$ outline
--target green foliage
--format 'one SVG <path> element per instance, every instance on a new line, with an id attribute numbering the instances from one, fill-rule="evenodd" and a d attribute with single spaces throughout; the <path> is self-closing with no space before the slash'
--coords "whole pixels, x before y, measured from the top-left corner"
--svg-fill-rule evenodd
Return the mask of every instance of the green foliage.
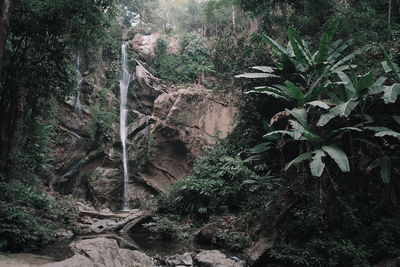
<path id="1" fill-rule="evenodd" d="M 260 66 L 252 67 L 263 73 L 246 73 L 235 77 L 252 79 L 259 78 L 275 78 L 292 79 L 283 83 L 270 86 L 257 87 L 249 92 L 262 93 L 277 98 L 283 99 L 296 108 L 286 109 L 286 113 L 293 118 L 288 120 L 290 128 L 286 130 L 271 131 L 263 137 L 269 140 L 278 140 L 277 135 L 287 135 L 301 143 L 307 142 L 307 151 L 294 159 L 286 165 L 285 170 L 289 169 L 292 165 L 311 158 L 310 169 L 313 176 L 321 177 L 326 166 L 322 159 L 328 156 L 334 161 L 342 172 L 350 172 L 350 166 L 348 157 L 344 151 L 335 144 L 344 142 L 344 134 L 354 132 L 375 129 L 374 138 L 389 135 L 396 138 L 400 136 L 393 130 L 375 124 L 373 128 L 363 126 L 377 122 L 372 117 L 366 115 L 367 108 L 379 99 L 377 95 L 384 93 L 382 98 L 387 103 L 394 103 L 399 95 L 396 84 L 391 86 L 384 85 L 387 77 L 381 77 L 375 82 L 371 73 L 356 77 L 354 69 L 350 61 L 357 53 L 353 52 L 346 56 L 342 55 L 349 46 L 349 42 L 341 40 L 333 42 L 331 41 L 339 23 L 333 22 L 321 37 L 318 48 L 314 53 L 310 51 L 307 44 L 294 29 L 290 28 L 288 32 L 289 45 L 285 48 L 271 38 L 266 37 L 267 41 L 281 58 L 276 67 Z M 381 174 L 384 182 L 389 182 L 391 161 L 389 157 L 383 157 L 381 161 Z M 333 119 L 338 117 L 342 118 L 342 122 L 330 127 L 324 127 Z M 397 71 L 385 52 L 387 69 Z M 309 117 L 319 117 L 318 123 L 313 120 L 309 121 Z M 351 72 L 350 78 L 344 71 L 349 68 Z M 334 75 L 338 76 L 339 82 L 334 81 Z M 329 110 L 322 113 L 321 110 Z"/>
<path id="2" fill-rule="evenodd" d="M 156 57 L 154 63 L 156 71 L 156 75 L 161 78 L 169 82 L 173 83 L 177 83 L 182 82 L 183 78 L 177 70 L 181 63 L 177 55 L 169 55 L 167 52 L 168 42 L 160 37 L 157 41 Z"/>
<path id="3" fill-rule="evenodd" d="M 180 83 L 200 81 L 200 75 L 206 71 L 212 71 L 213 67 L 210 60 L 206 47 L 204 46 L 205 40 L 196 34 L 192 33 L 185 36 L 182 42 L 182 49 L 178 55 L 169 55 L 167 52 L 168 43 L 163 39 L 158 39 L 157 42 L 156 56 L 154 64 L 157 76 L 171 83 Z"/>
<path id="4" fill-rule="evenodd" d="M 261 42 L 262 35 L 256 33 L 254 34 L 249 34 L 245 32 L 240 34 L 230 34 L 219 36 L 214 42 L 212 48 L 212 59 L 215 69 L 217 77 L 222 80 L 228 82 L 232 80 L 232 76 L 247 70 L 247 66 L 252 65 L 260 65 L 271 59 L 271 54 L 265 43 Z"/>
<path id="5" fill-rule="evenodd" d="M 142 153 L 138 155 L 138 159 L 132 164 L 131 168 L 135 170 L 141 170 L 146 164 L 154 159 L 156 155 L 157 149 L 154 136 L 150 133 L 146 135 L 145 145 L 142 149 L 138 150 Z"/>
<path id="6" fill-rule="evenodd" d="M 235 149 L 222 143 L 214 147 L 206 148 L 204 156 L 196 162 L 191 175 L 186 179 L 171 186 L 170 191 L 162 196 L 159 203 L 162 211 L 180 215 L 199 218 L 207 218 L 211 215 L 235 211 L 239 210 L 242 201 L 244 201 L 246 194 L 240 189 L 242 181 L 250 177 L 256 179 L 258 178 L 257 174 L 250 170 L 248 166 L 252 160 L 244 160 L 234 154 Z"/>
<path id="7" fill-rule="evenodd" d="M 275 83 L 281 79 L 279 84 L 256 87 L 251 93 L 281 99 L 286 105 L 286 110 L 273 114 L 269 113 L 270 124 L 264 125 L 267 133 L 264 137 L 267 141 L 253 148 L 253 153 L 264 154 L 272 153 L 274 143 L 284 159 L 291 158 L 290 162 L 286 164 L 285 171 L 295 164 L 299 164 L 296 176 L 294 171 L 287 173 L 287 182 L 280 181 L 271 197 L 260 198 L 258 203 L 267 202 L 267 205 L 254 209 L 271 223 L 285 212 L 283 225 L 277 226 L 283 234 L 270 253 L 272 262 L 297 266 L 368 266 L 384 254 L 371 245 L 380 242 L 388 245 L 388 249 L 394 252 L 398 249 L 387 236 L 377 236 L 375 230 L 382 220 L 392 236 L 397 236 L 397 229 L 393 227 L 391 205 L 398 207 L 398 197 L 393 197 L 375 207 L 380 194 L 396 194 L 398 186 L 391 175 L 398 175 L 392 163 L 398 160 L 398 154 L 389 147 L 398 147 L 398 125 L 388 118 L 397 118 L 398 110 L 391 106 L 397 99 L 397 85 L 386 85 L 389 77 L 381 76 L 375 82 L 374 75 L 370 72 L 359 76 L 349 60 L 356 54 L 347 52 L 348 42 L 344 41 L 331 42 L 336 25 L 332 24 L 320 40 L 317 51 L 311 53 L 309 47 L 293 29 L 288 31 L 289 45 L 285 48 L 272 39 L 267 37 L 268 42 L 281 58 L 275 67 L 259 66 L 253 67 L 259 73 L 249 73 L 238 76 L 251 79 L 259 78 Z M 384 69 L 387 73 L 391 72 L 396 77 L 397 68 L 385 51 Z M 310 159 L 309 167 L 312 175 L 321 178 L 313 179 L 299 163 Z M 365 188 L 361 191 L 354 187 L 354 174 L 364 178 L 355 178 Z M 386 182 L 397 188 L 392 190 L 385 187 Z M 365 195 L 378 194 L 372 200 Z M 281 127 L 285 130 L 274 130 L 273 126 Z M 370 181 L 374 186 L 368 186 L 364 180 Z M 339 173 L 351 171 L 351 176 Z M 390 146 L 381 146 L 385 142 L 389 142 Z M 286 183 L 290 189 L 286 192 Z"/>
<path id="8" fill-rule="evenodd" d="M 16 169 L 13 174 L 14 179 L 17 179 L 23 182 L 30 184 L 45 183 L 50 181 L 52 177 L 52 160 L 51 153 L 52 139 L 54 135 L 54 126 L 43 121 L 42 117 L 36 117 L 34 118 L 30 118 L 24 126 L 21 143 L 17 152 L 14 156 L 15 163 L 22 169 Z"/>
<path id="9" fill-rule="evenodd" d="M 176 219 L 174 216 L 158 216 L 158 215 L 153 217 L 151 222 L 143 224 L 144 229 L 145 229 L 153 233 L 155 233 L 159 235 L 161 239 L 169 240 L 174 239 L 178 237 L 179 228 L 177 224 Z"/>
<path id="10" fill-rule="evenodd" d="M 298 202 L 288 213 L 280 228 L 286 235 L 276 243 L 269 253 L 272 262 L 287 264 L 295 266 L 370 266 L 384 257 L 391 257 L 398 254 L 399 247 L 392 242 L 399 235 L 397 224 L 399 219 L 397 215 L 390 215 L 374 204 L 364 198 L 363 194 L 350 189 L 342 195 L 341 202 L 331 207 L 330 212 L 332 216 L 326 222 L 322 221 L 324 211 L 320 204 L 318 193 L 310 191 L 301 193 L 297 196 Z"/>
<path id="11" fill-rule="evenodd" d="M 222 242 L 224 246 L 228 249 L 232 251 L 241 251 L 250 245 L 250 240 L 248 236 L 244 233 L 240 232 L 228 231 L 218 231 L 215 237 L 218 242 Z"/>
<path id="12" fill-rule="evenodd" d="M 18 184 L 11 184 L 0 182 L 0 190 L 2 193 L 0 196 L 0 251 L 19 251 L 36 248 L 46 243 L 53 237 L 55 229 L 55 224 L 45 218 L 45 215 L 51 211 L 51 202 L 49 198 L 43 194 L 35 191 L 28 187 Z"/>
<path id="13" fill-rule="evenodd" d="M 182 49 L 181 53 L 183 64 L 185 65 L 182 69 L 183 75 L 187 77 L 187 79 L 193 80 L 197 79 L 202 72 L 209 71 L 213 71 L 213 66 L 210 61 L 207 49 L 205 46 L 205 39 L 198 35 L 193 33 L 186 35 L 183 39 L 182 45 Z"/>
<path id="14" fill-rule="evenodd" d="M 115 110 L 111 109 L 102 103 L 97 103 L 92 106 L 91 114 L 92 118 L 90 125 L 88 129 L 88 133 L 92 142 L 97 146 L 105 145 L 111 141 L 114 135 L 113 127 L 113 123 L 117 120 L 117 116 Z"/>
<path id="15" fill-rule="evenodd" d="M 306 247 L 302 248 L 293 244 L 289 244 L 283 243 L 276 246 L 271 250 L 270 255 L 274 259 L 291 264 L 295 266 L 349 266 L 366 267 L 370 265 L 367 259 L 367 251 L 362 247 L 355 246 L 350 240 L 330 239 L 315 239 L 306 244 Z"/>

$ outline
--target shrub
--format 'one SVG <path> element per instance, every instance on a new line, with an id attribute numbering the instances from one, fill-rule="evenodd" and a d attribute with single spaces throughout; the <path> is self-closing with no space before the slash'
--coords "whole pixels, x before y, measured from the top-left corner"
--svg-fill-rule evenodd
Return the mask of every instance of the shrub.
<path id="1" fill-rule="evenodd" d="M 91 112 L 92 118 L 88 131 L 91 141 L 97 146 L 105 144 L 111 141 L 113 137 L 114 133 L 113 128 L 113 124 L 117 118 L 115 111 L 110 109 L 101 103 L 96 103 L 92 108 Z"/>
<path id="2" fill-rule="evenodd" d="M 212 71 L 213 67 L 209 56 L 206 47 L 204 46 L 205 40 L 195 34 L 188 34 L 183 38 L 181 53 L 169 55 L 167 51 L 168 45 L 167 41 L 161 38 L 157 39 L 157 48 L 156 48 L 154 64 L 157 76 L 171 83 L 186 83 L 198 81 L 202 78 L 199 77 L 206 71 Z"/>
<path id="3" fill-rule="evenodd" d="M 153 233 L 155 233 L 159 235 L 161 239 L 165 239 L 168 240 L 177 238 L 178 236 L 179 229 L 177 225 L 176 218 L 173 216 L 167 216 L 163 215 L 165 216 L 155 216 L 153 217 L 151 222 L 143 224 L 143 227 Z"/>
<path id="4" fill-rule="evenodd" d="M 250 245 L 250 239 L 246 234 L 241 232 L 227 231 L 220 231 L 216 234 L 216 238 L 218 242 L 222 242 L 223 246 L 232 251 L 242 251 L 242 250 Z"/>
<path id="5" fill-rule="evenodd" d="M 44 217 L 51 212 L 51 200 L 43 194 L 35 191 L 29 187 L 19 184 L 10 184 L 0 182 L 0 190 L 2 193 L 0 196 L 0 250 L 5 251 L 20 251 L 37 248 L 46 243 L 53 237 L 56 229 L 56 225 Z"/>
<path id="6" fill-rule="evenodd" d="M 205 155 L 196 162 L 191 173 L 188 178 L 171 186 L 169 191 L 161 197 L 159 202 L 161 210 L 179 215 L 206 219 L 213 214 L 220 214 L 239 210 L 246 196 L 246 192 L 240 189 L 243 181 L 248 178 L 252 178 L 256 179 L 258 175 L 248 168 L 249 161 L 244 160 L 239 156 L 235 154 L 235 147 L 221 143 L 213 147 L 209 147 L 205 149 Z"/>

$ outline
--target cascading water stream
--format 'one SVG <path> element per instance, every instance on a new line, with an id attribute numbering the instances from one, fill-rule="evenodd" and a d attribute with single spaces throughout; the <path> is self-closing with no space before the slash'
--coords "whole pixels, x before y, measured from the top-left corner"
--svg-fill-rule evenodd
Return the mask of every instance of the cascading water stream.
<path id="1" fill-rule="evenodd" d="M 78 90 L 75 102 L 75 111 L 81 112 L 82 106 L 80 100 L 80 86 L 82 82 L 83 78 L 80 71 L 80 55 L 78 52 L 77 56 L 76 69 L 76 78 Z"/>
<path id="2" fill-rule="evenodd" d="M 128 172 L 127 153 L 126 149 L 127 129 L 127 112 L 128 114 L 127 105 L 127 99 L 128 89 L 131 78 L 131 76 L 127 68 L 128 59 L 126 49 L 126 43 L 122 43 L 122 74 L 119 81 L 120 85 L 120 136 L 122 145 L 123 155 L 124 186 L 123 187 L 123 203 L 122 210 L 125 211 L 129 210 L 128 199 L 128 189 L 129 177 Z"/>

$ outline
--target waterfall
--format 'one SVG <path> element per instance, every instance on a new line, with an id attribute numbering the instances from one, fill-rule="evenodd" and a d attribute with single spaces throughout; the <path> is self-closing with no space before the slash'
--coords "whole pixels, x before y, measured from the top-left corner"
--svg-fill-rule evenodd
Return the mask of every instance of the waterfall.
<path id="1" fill-rule="evenodd" d="M 128 59 L 126 49 L 126 43 L 122 43 L 122 74 L 119 81 L 120 85 L 120 136 L 122 145 L 123 153 L 123 168 L 124 174 L 123 179 L 124 177 L 123 196 L 123 203 L 122 210 L 129 210 L 128 199 L 128 181 L 129 183 L 127 156 L 126 146 L 127 132 L 127 97 L 128 89 L 131 77 L 127 68 L 127 63 Z"/>
<path id="2" fill-rule="evenodd" d="M 80 71 L 80 56 L 79 51 L 77 55 L 76 70 L 76 76 L 77 86 L 78 90 L 75 102 L 75 111 L 81 112 L 82 106 L 80 100 L 80 86 L 82 82 L 83 78 Z"/>

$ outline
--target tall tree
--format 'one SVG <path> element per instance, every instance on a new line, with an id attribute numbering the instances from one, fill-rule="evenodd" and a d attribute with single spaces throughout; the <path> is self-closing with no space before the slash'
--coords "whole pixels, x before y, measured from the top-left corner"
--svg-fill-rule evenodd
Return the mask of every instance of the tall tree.
<path id="1" fill-rule="evenodd" d="M 10 8 L 2 9 L 2 14 L 8 14 L 7 21 L 3 21 L 1 25 L 8 26 L 7 47 L 1 42 L 4 57 L 1 63 L 2 67 L 0 86 L 0 173 L 8 173 L 15 165 L 15 157 L 20 139 L 22 126 L 26 118 L 39 115 L 48 108 L 49 100 L 54 98 L 62 100 L 75 89 L 72 82 L 73 73 L 70 63 L 71 49 L 75 47 L 84 47 L 96 42 L 103 34 L 109 23 L 108 17 L 114 13 L 112 7 L 114 0 L 39 0 L 35 1 L 27 0 L 20 0 L 13 3 L 13 12 L 9 13 Z M 9 0 L 4 1 L 2 7 L 10 4 Z M 3 42 L 3 36 L 7 36 L 6 30 L 1 38 Z"/>
<path id="2" fill-rule="evenodd" d="M 7 36 L 8 34 L 9 20 L 12 4 L 12 0 L 2 0 L 2 2 L 0 8 L 0 15 L 1 13 L 0 20 L 0 72 L 1 74 L 3 63 L 3 57 Z"/>

